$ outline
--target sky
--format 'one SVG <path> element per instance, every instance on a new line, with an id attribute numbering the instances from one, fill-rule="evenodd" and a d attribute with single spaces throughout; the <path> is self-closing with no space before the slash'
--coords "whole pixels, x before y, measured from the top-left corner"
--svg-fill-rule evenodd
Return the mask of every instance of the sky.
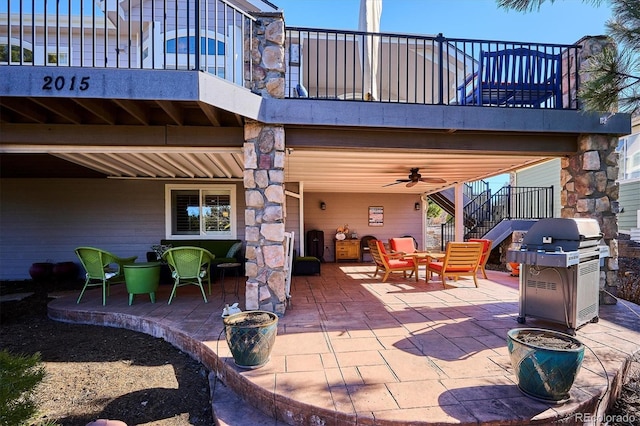
<path id="1" fill-rule="evenodd" d="M 383 0 L 381 23 L 381 32 L 430 35 L 442 33 L 445 37 L 511 41 L 571 44 L 586 35 L 598 35 L 605 34 L 605 23 L 611 15 L 607 1 L 598 7 L 578 0 L 558 0 L 552 4 L 547 0 L 539 11 L 524 13 L 499 9 L 495 0 Z M 360 0 L 270 0 L 284 11 L 286 26 L 357 30 Z"/>
<path id="2" fill-rule="evenodd" d="M 606 35 L 605 23 L 611 16 L 611 11 L 606 1 L 598 7 L 580 0 L 557 0 L 552 4 L 547 0 L 540 9 L 529 12 L 508 11 L 497 7 L 496 0 L 383 0 L 380 31 L 390 33 L 433 35 L 441 33 L 446 37 L 491 40 L 564 44 L 573 44 L 586 35 Z M 284 12 L 286 26 L 349 30 L 357 30 L 360 0 L 270 0 Z M 501 175 L 488 180 L 492 188 L 496 190 L 509 182 L 509 175 Z"/>

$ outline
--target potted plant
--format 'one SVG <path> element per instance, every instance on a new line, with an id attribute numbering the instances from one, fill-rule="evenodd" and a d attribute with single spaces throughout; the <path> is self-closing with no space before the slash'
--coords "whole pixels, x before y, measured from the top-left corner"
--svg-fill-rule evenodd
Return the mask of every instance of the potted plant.
<path id="1" fill-rule="evenodd" d="M 546 402 L 562 403 L 569 399 L 569 392 L 581 366 L 584 355 L 584 345 L 574 337 L 555 331 L 536 328 L 516 328 L 508 331 L 507 343 L 512 366 L 517 379 L 518 386 L 522 392 L 531 397 Z"/>
<path id="2" fill-rule="evenodd" d="M 277 332 L 277 328 L 278 318 L 276 314 L 266 311 L 246 311 L 226 316 L 223 320 L 225 327 L 226 340 L 230 349 L 236 365 L 242 368 L 254 369 L 262 367 L 269 361 L 271 352 L 274 345 Z"/>

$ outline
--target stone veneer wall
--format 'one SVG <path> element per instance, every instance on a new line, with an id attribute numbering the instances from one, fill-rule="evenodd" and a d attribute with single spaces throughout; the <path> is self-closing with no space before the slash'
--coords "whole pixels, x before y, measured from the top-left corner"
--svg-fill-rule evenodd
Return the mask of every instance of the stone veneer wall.
<path id="1" fill-rule="evenodd" d="M 259 122 L 248 120 L 245 124 L 243 153 L 244 157 L 245 218 L 246 260 L 245 268 L 247 277 L 245 307 L 249 310 L 259 309 L 274 312 L 280 315 L 284 314 L 286 306 L 284 233 L 285 229 L 285 193 L 284 189 L 285 141 L 283 126 L 266 125 Z M 253 34 L 249 37 L 245 37 L 245 43 L 251 43 L 245 50 L 245 79 L 250 89 L 263 97 L 284 98 L 285 79 L 284 22 L 282 13 L 259 14 L 253 28 Z"/>
<path id="2" fill-rule="evenodd" d="M 618 135 L 606 135 L 584 134 L 578 138 L 578 150 L 575 154 L 562 159 L 561 180 L 562 190 L 561 197 L 562 207 L 562 217 L 567 218 L 585 217 L 596 219 L 604 236 L 604 240 L 610 249 L 611 257 L 607 258 L 601 270 L 600 286 L 601 290 L 600 303 L 615 303 L 615 299 L 606 293 L 616 294 L 618 266 L 618 230 L 617 211 L 619 192 L 618 179 L 618 155 L 615 151 L 618 143 Z M 591 56 L 614 42 L 607 36 L 587 36 L 576 42 L 581 46 L 577 60 L 579 69 L 582 70 L 586 67 Z M 580 73 L 579 76 L 582 81 L 589 79 L 588 73 Z M 572 98 L 577 95 L 573 92 Z M 572 88 L 577 87 L 573 83 Z"/>
<path id="3" fill-rule="evenodd" d="M 619 187 L 616 181 L 618 174 L 618 155 L 615 151 L 618 141 L 617 136 L 603 135 L 581 135 L 578 142 L 578 152 L 574 155 L 562 159 L 561 180 L 562 188 L 561 201 L 563 206 L 561 216 L 567 218 L 587 217 L 596 219 L 604 236 L 605 243 L 609 246 L 611 255 L 601 268 L 601 288 L 613 294 L 617 285 L 618 260 L 618 249 L 617 245 L 618 229 L 617 217 L 614 212 L 617 205 Z M 616 300 L 601 292 L 601 303 L 610 303 Z"/>

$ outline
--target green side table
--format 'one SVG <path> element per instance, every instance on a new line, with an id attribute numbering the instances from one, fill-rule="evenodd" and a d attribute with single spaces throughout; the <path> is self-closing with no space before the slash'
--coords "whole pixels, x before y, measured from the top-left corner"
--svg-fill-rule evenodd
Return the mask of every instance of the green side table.
<path id="1" fill-rule="evenodd" d="M 126 285 L 129 296 L 129 305 L 131 305 L 135 294 L 149 294 L 151 302 L 155 304 L 155 293 L 158 289 L 159 283 L 161 263 L 159 262 L 142 262 L 125 265 L 123 266 Z"/>

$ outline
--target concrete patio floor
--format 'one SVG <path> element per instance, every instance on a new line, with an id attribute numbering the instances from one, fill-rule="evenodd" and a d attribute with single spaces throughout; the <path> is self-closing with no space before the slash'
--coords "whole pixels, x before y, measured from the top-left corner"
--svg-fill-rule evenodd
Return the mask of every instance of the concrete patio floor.
<path id="1" fill-rule="evenodd" d="M 526 325 L 518 324 L 518 279 L 504 272 L 488 271 L 488 279 L 480 279 L 478 289 L 469 278 L 449 282 L 445 290 L 438 278 L 425 283 L 423 269 L 419 283 L 393 274 L 385 284 L 373 276 L 374 267 L 369 264 L 323 263 L 321 276 L 294 276 L 292 282 L 292 305 L 279 320 L 275 346 L 267 366 L 250 371 L 236 367 L 226 343 L 221 315 L 224 304 L 239 301 L 243 310 L 242 283 L 240 299 L 228 295 L 224 301 L 217 281 L 206 305 L 195 286 L 181 287 L 171 305 L 166 304 L 172 286 L 161 284 L 155 305 L 144 295 L 137 295 L 130 307 L 124 285 L 113 286 L 106 307 L 101 304 L 101 290 L 88 290 L 80 304 L 76 304 L 77 293 L 51 301 L 48 314 L 54 320 L 125 328 L 161 337 L 200 361 L 222 381 L 212 388 L 214 411 L 221 424 L 389 425 L 478 424 L 522 425 L 561 422 L 568 424 L 598 424 L 614 394 L 619 389 L 630 356 L 640 349 L 640 307 L 625 301 L 600 307 L 600 321 L 580 328 L 575 336 L 587 346 L 583 365 L 572 388 L 570 400 L 562 404 L 543 403 L 522 394 L 516 385 L 506 345 L 507 330 L 525 326 L 565 330 L 563 326 L 528 317 Z"/>

